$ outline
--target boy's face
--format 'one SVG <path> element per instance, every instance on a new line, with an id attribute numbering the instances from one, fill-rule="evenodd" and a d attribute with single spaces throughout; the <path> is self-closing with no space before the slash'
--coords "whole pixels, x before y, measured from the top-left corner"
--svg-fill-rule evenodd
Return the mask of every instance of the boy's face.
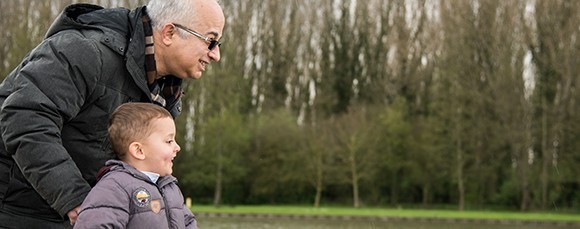
<path id="1" fill-rule="evenodd" d="M 180 147 L 175 140 L 176 130 L 173 118 L 168 117 L 152 120 L 151 124 L 152 130 L 150 135 L 142 141 L 142 150 L 145 155 L 144 164 L 144 170 L 150 172 L 157 173 L 161 176 L 166 176 L 172 174 L 173 159 L 174 159 L 178 151 L 180 151 Z"/>

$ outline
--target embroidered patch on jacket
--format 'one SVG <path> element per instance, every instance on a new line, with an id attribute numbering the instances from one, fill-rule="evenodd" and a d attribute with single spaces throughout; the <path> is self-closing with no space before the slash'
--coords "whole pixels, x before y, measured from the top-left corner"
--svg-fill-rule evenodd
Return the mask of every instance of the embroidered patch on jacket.
<path id="1" fill-rule="evenodd" d="M 161 202 L 158 198 L 157 200 L 152 200 L 150 206 L 151 204 L 151 210 L 155 213 L 159 213 L 161 209 Z"/>
<path id="2" fill-rule="evenodd" d="M 151 196 L 149 192 L 144 188 L 140 187 L 142 188 L 138 188 L 134 193 L 133 191 L 133 199 L 137 206 L 142 207 L 148 206 L 151 200 Z"/>

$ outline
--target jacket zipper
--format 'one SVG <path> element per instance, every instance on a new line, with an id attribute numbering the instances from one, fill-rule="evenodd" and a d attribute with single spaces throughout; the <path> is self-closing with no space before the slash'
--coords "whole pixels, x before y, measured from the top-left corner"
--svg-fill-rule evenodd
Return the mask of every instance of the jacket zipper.
<path id="1" fill-rule="evenodd" d="M 168 228 L 172 228 L 171 225 L 170 216 L 171 218 L 170 211 L 165 194 L 158 185 L 157 187 L 162 196 L 165 208 L 165 212 L 167 217 L 166 217 L 168 225 Z"/>

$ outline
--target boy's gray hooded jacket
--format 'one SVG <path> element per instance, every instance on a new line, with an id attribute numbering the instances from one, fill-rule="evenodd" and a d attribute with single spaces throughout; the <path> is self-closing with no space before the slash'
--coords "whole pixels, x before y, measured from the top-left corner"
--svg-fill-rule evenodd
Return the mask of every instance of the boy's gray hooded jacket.
<path id="1" fill-rule="evenodd" d="M 184 204 L 184 198 L 177 184 L 177 179 L 171 175 L 159 178 L 155 184 L 147 176 L 130 165 L 118 160 L 109 160 L 107 164 L 111 168 L 91 191 L 81 206 L 78 218 L 74 228 L 134 228 L 138 229 L 147 228 L 163 229 L 168 228 L 197 228 L 196 221 L 192 213 Z"/>
<path id="2" fill-rule="evenodd" d="M 7 76 L 0 86 L 0 211 L 63 223 L 68 212 L 80 204 L 95 183 L 96 172 L 113 156 L 107 137 L 108 116 L 120 104 L 133 101 L 152 102 L 145 74 L 145 42 L 142 18 L 145 8 L 141 7 L 131 11 L 123 8 L 107 9 L 94 5 L 79 4 L 68 6 L 55 21 L 47 33 L 45 40 L 27 55 L 19 66 Z M 176 116 L 180 109 L 180 102 L 167 109 Z M 46 228 L 39 224 L 37 228 Z"/>

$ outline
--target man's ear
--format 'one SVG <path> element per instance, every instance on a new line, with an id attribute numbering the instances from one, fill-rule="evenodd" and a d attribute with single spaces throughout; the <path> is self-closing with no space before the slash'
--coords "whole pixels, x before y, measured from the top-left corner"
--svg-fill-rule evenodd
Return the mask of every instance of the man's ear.
<path id="1" fill-rule="evenodd" d="M 138 160 L 143 160 L 145 159 L 145 155 L 142 150 L 142 144 L 138 142 L 132 142 L 129 146 L 129 153 L 131 156 L 132 157 Z"/>
<path id="2" fill-rule="evenodd" d="M 160 32 L 161 38 L 162 43 L 166 45 L 170 45 L 175 37 L 176 36 L 178 36 L 178 32 L 176 27 L 172 24 L 170 23 L 166 23 L 168 24 L 165 24 Z"/>

